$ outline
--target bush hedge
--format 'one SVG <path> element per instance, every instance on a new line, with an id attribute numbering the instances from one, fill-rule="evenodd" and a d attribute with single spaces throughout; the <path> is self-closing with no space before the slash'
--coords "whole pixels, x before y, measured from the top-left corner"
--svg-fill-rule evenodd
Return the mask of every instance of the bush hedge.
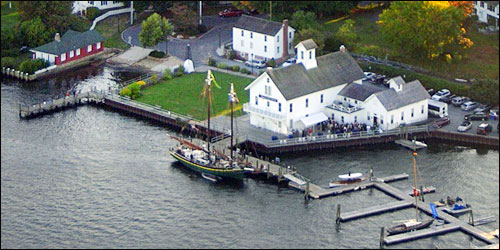
<path id="1" fill-rule="evenodd" d="M 241 68 L 240 72 L 246 74 L 250 72 L 245 68 Z"/>
<path id="2" fill-rule="evenodd" d="M 27 59 L 20 64 L 19 69 L 20 71 L 25 73 L 32 74 L 38 70 L 48 67 L 50 65 L 48 61 L 41 59 Z"/>
<path id="3" fill-rule="evenodd" d="M 223 63 L 218 63 L 217 66 L 217 68 L 226 69 L 227 67 L 227 65 Z"/>
<path id="4" fill-rule="evenodd" d="M 405 81 L 408 82 L 415 80 L 419 80 L 426 89 L 432 89 L 436 90 L 445 89 L 449 89 L 452 94 L 469 97 L 474 100 L 483 103 L 494 105 L 499 103 L 499 82 L 496 80 L 488 79 L 480 80 L 471 84 L 456 83 L 445 79 L 434 77 L 419 73 L 403 69 L 400 69 L 384 65 L 364 62 L 360 62 L 359 64 L 364 71 L 369 71 L 385 75 L 388 77 L 405 76 Z"/>
<path id="5" fill-rule="evenodd" d="M 268 61 L 267 64 L 269 67 L 273 67 L 273 69 L 276 65 L 276 63 L 274 59 L 272 59 Z"/>
<path id="6" fill-rule="evenodd" d="M 1 67 L 9 68 L 12 69 L 17 67 L 17 65 L 16 60 L 12 57 L 2 57 L 1 60 Z"/>
<path id="7" fill-rule="evenodd" d="M 166 57 L 166 53 L 162 51 L 154 50 L 155 51 L 151 51 L 149 55 L 150 56 L 157 58 L 164 58 Z"/>
<path id="8" fill-rule="evenodd" d="M 93 21 L 95 18 L 99 16 L 99 9 L 96 7 L 88 7 L 86 10 L 86 16 L 89 20 Z"/>
<path id="9" fill-rule="evenodd" d="M 165 80 L 169 80 L 173 78 L 172 74 L 170 69 L 165 69 L 165 71 L 163 79 Z"/>
<path id="10" fill-rule="evenodd" d="M 184 73 L 184 68 L 181 64 L 177 69 L 177 70 L 174 75 L 176 76 L 174 77 L 179 77 L 183 75 Z"/>
<path id="11" fill-rule="evenodd" d="M 209 58 L 208 63 L 209 66 L 211 66 L 215 67 L 217 63 L 215 59 L 211 58 Z"/>
<path id="12" fill-rule="evenodd" d="M 141 85 L 139 83 L 135 82 L 133 83 L 128 85 L 120 91 L 120 95 L 123 96 L 128 96 L 133 100 L 141 96 L 140 89 L 141 89 Z"/>
<path id="13" fill-rule="evenodd" d="M 231 67 L 231 70 L 235 72 L 238 72 L 240 69 L 241 68 L 237 65 L 235 65 Z"/>

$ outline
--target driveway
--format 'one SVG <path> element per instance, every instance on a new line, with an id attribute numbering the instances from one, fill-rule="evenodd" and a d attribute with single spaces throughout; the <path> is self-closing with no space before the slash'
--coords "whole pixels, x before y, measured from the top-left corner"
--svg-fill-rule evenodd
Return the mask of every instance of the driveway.
<path id="1" fill-rule="evenodd" d="M 229 60 L 218 56 L 215 52 L 219 45 L 232 41 L 232 27 L 239 17 L 235 17 L 221 18 L 217 16 L 205 16 L 203 19 L 203 24 L 211 30 L 199 37 L 191 40 L 185 39 L 180 39 L 169 37 L 168 48 L 168 54 L 175 56 L 183 60 L 185 60 L 187 56 L 187 46 L 189 43 L 191 50 L 191 56 L 195 67 L 202 65 L 206 65 L 209 55 L 218 62 L 223 63 L 230 66 L 237 65 L 241 68 L 244 67 L 251 71 L 251 68 L 247 67 L 242 63 Z M 138 36 L 142 28 L 140 24 L 132 26 L 122 32 L 122 40 L 128 43 L 129 37 L 133 46 L 141 46 Z M 154 49 L 165 51 L 166 47 L 166 42 L 161 42 L 154 47 Z M 254 69 L 254 72 L 258 72 L 259 70 Z"/>
<path id="2" fill-rule="evenodd" d="M 453 132 L 457 132 L 458 127 L 464 120 L 464 116 L 467 114 L 472 114 L 474 111 L 464 111 L 459 107 L 454 106 L 453 104 L 448 104 L 448 117 L 450 120 L 450 124 L 447 125 L 438 130 Z M 478 126 L 482 123 L 488 123 L 493 127 L 492 132 L 487 135 L 490 136 L 499 137 L 499 133 L 497 129 L 498 120 L 492 120 L 490 119 L 486 121 L 472 121 L 472 128 L 464 133 L 476 135 L 476 131 Z M 434 118 L 432 119 L 436 120 L 439 118 Z"/>

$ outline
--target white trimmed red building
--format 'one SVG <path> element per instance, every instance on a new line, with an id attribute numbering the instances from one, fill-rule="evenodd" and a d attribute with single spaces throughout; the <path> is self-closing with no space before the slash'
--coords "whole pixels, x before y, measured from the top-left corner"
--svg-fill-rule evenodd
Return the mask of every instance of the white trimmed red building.
<path id="1" fill-rule="evenodd" d="M 95 54 L 104 50 L 104 46 L 103 41 L 105 40 L 96 30 L 92 30 L 84 32 L 79 32 L 71 30 L 68 30 L 61 38 L 58 32 L 56 33 L 54 41 L 30 50 L 33 54 L 33 59 L 44 59 L 50 62 L 51 65 L 60 65 L 72 61 L 83 58 L 90 55 Z"/>

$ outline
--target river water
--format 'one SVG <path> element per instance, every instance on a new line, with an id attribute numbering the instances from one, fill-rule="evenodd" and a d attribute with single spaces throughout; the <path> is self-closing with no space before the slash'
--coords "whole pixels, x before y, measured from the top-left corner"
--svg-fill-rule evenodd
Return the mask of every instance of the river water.
<path id="1" fill-rule="evenodd" d="M 19 120 L 18 105 L 36 103 L 64 93 L 69 89 L 87 91 L 92 85 L 102 90 L 115 85 L 117 80 L 133 77 L 104 67 L 89 67 L 61 75 L 54 79 L 28 83 L 20 83 L 11 79 L 2 79 L 1 90 L 1 248 L 354 248 L 379 248 L 380 227 L 391 225 L 393 221 L 414 218 L 416 212 L 411 208 L 343 223 L 339 232 L 335 231 L 335 207 L 340 203 L 344 212 L 394 201 L 394 199 L 377 190 L 364 190 L 339 196 L 305 202 L 300 192 L 252 179 L 245 179 L 242 185 L 226 184 L 212 184 L 182 167 L 168 153 L 168 148 L 177 144 L 166 135 L 172 132 L 160 126 L 115 112 L 89 106 L 85 106 L 29 120 Z M 459 196 L 472 205 L 475 217 L 492 214 L 498 222 L 479 227 L 488 233 L 499 227 L 499 151 L 433 143 L 419 152 L 418 163 L 423 184 L 437 187 L 437 193 L 424 196 L 427 201 L 436 201 L 442 198 Z M 295 166 L 299 172 L 317 184 L 326 186 L 331 178 L 343 173 L 365 171 L 372 165 L 375 176 L 381 177 L 405 172 L 412 174 L 411 154 L 405 149 L 390 144 L 378 146 L 283 156 L 280 160 L 285 164 Z M 469 248 L 486 244 L 461 232 L 449 234 L 391 246 L 386 248 Z M 412 183 L 411 179 L 390 184 L 403 190 L 410 190 Z M 469 215 L 462 215 L 460 219 L 467 220 Z"/>

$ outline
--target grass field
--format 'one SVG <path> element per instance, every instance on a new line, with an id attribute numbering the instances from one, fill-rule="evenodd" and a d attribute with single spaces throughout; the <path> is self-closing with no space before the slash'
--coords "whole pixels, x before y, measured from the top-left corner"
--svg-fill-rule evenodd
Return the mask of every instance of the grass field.
<path id="1" fill-rule="evenodd" d="M 17 5 L 16 1 L 12 1 L 12 8 L 9 8 L 9 4 L 7 3 L 10 1 L 1 1 L 1 29 L 11 29 L 16 27 L 19 21 L 19 12 L 18 12 L 16 7 Z"/>
<path id="2" fill-rule="evenodd" d="M 129 19 L 130 15 L 128 14 L 122 14 L 118 16 L 118 22 L 117 20 L 117 16 L 113 16 L 109 17 L 102 21 L 97 24 L 95 29 L 107 40 L 104 41 L 105 47 L 112 48 L 117 48 L 125 50 L 131 46 L 124 42 L 121 38 L 121 32 L 128 27 L 129 23 Z"/>
<path id="3" fill-rule="evenodd" d="M 474 42 L 474 46 L 467 51 L 466 57 L 460 61 L 456 61 L 450 64 L 439 60 L 432 61 L 413 58 L 398 54 L 382 37 L 377 24 L 378 16 L 382 11 L 381 8 L 370 12 L 357 13 L 351 17 L 355 22 L 355 29 L 360 39 L 359 48 L 352 52 L 375 56 L 382 59 L 387 55 L 388 59 L 417 66 L 431 71 L 431 75 L 452 79 L 456 78 L 471 79 L 482 79 L 486 78 L 499 79 L 499 38 L 498 33 L 492 34 L 485 34 L 478 32 L 475 27 L 468 30 L 468 37 Z M 335 34 L 340 26 L 348 19 L 346 19 L 335 23 L 323 24 L 322 30 L 330 33 Z"/>
<path id="4" fill-rule="evenodd" d="M 166 81 L 162 81 L 141 91 L 143 95 L 135 100 L 152 105 L 158 105 L 165 109 L 178 113 L 191 116 L 197 119 L 202 120 L 207 119 L 207 99 L 202 97 L 204 81 L 206 77 L 206 73 L 191 73 L 178 78 Z M 237 107 L 238 111 L 234 113 L 237 116 L 242 114 L 241 107 L 242 104 L 248 102 L 248 96 L 244 88 L 253 80 L 250 78 L 242 77 L 219 72 L 213 72 L 216 80 L 221 88 L 219 89 L 212 84 L 211 94 L 212 94 L 211 116 L 215 116 L 225 114 L 229 114 L 230 106 L 228 102 L 228 95 L 230 83 L 234 83 L 235 90 L 240 101 Z"/>

